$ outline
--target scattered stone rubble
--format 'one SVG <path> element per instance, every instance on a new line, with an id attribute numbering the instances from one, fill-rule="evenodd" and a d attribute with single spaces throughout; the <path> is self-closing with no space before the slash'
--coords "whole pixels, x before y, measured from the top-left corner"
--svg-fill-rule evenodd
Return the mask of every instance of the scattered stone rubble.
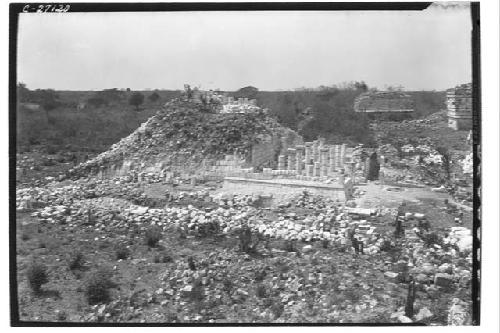
<path id="1" fill-rule="evenodd" d="M 443 136 L 443 126 L 446 126 L 446 112 L 436 112 L 424 119 L 413 120 L 398 122 L 385 122 L 375 123 L 371 125 L 375 135 L 375 139 L 378 144 L 377 153 L 380 159 L 382 178 L 399 182 L 407 182 L 414 185 L 423 184 L 437 188 L 441 187 L 444 192 L 448 192 L 458 201 L 463 204 L 472 205 L 472 148 L 470 140 L 466 139 L 466 133 L 452 133 L 445 138 Z M 401 133 L 409 133 L 402 138 Z M 443 157 L 443 151 L 447 155 Z"/>

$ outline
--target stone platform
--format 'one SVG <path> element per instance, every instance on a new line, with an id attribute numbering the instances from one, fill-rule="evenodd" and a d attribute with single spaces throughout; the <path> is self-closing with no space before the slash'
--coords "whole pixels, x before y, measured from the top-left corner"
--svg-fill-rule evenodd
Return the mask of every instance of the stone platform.
<path id="1" fill-rule="evenodd" d="M 320 195 L 341 201 L 345 201 L 345 193 L 343 185 L 336 183 L 329 184 L 312 181 L 308 181 L 293 179 L 254 179 L 235 177 L 225 177 L 221 192 L 229 194 L 252 195 L 272 196 L 274 202 L 279 203 L 288 200 L 301 193 L 305 190 L 315 195 Z"/>

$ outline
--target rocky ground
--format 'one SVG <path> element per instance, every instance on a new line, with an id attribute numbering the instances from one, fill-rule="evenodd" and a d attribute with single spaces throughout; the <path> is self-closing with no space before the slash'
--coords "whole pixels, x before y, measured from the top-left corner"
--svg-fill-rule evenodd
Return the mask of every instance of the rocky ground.
<path id="1" fill-rule="evenodd" d="M 183 149 L 190 154 L 202 151 L 211 156 L 248 148 L 255 139 L 254 132 L 269 131 L 275 124 L 261 125 L 268 119 L 264 115 L 234 119 L 234 131 L 227 131 L 227 125 L 212 133 L 203 124 L 204 115 L 192 112 L 182 104 L 170 114 L 160 113 L 140 129 L 98 157 L 86 156 L 75 169 L 72 154 L 49 155 L 36 149 L 17 156 L 16 223 L 16 241 L 19 312 L 20 320 L 49 322 L 244 323 L 415 323 L 425 325 L 471 325 L 472 219 L 469 194 L 458 199 L 452 185 L 456 178 L 440 184 L 442 161 L 435 149 L 442 141 L 389 142 L 379 137 L 380 152 L 392 157 L 383 167 L 383 180 L 365 183 L 360 177 L 356 181 L 353 201 L 341 202 L 305 192 L 277 205 L 268 205 L 257 195 L 226 195 L 218 179 L 193 181 L 174 174 L 169 180 L 152 173 L 139 180 L 133 173 L 107 180 L 92 176 L 92 170 L 126 156 L 156 156 L 161 142 L 170 142 L 167 151 Z M 409 137 L 403 126 L 422 131 L 437 131 L 433 126 L 442 126 L 440 118 L 378 125 L 377 133 Z M 420 161 L 404 156 L 393 159 L 390 144 L 411 152 L 409 145 L 424 152 Z M 187 125 L 200 130 L 195 135 L 183 130 Z M 251 129 L 235 137 L 240 128 Z M 458 175 L 469 181 L 468 173 Z M 421 170 L 435 170 L 426 175 Z"/>
<path id="2" fill-rule="evenodd" d="M 138 183 L 123 178 L 111 181 L 81 180 L 77 182 L 53 183 L 41 188 L 18 190 L 17 243 L 20 316 L 22 320 L 94 322 L 259 322 L 405 323 L 410 322 L 441 325 L 452 323 L 455 312 L 465 318 L 461 323 L 470 323 L 470 288 L 471 272 L 470 229 L 454 226 L 453 219 L 429 221 L 432 230 L 421 239 L 415 233 L 428 203 L 419 203 L 417 209 L 408 204 L 403 221 L 404 231 L 400 237 L 394 237 L 395 209 L 356 210 L 324 198 L 304 194 L 286 205 L 272 209 L 259 208 L 258 198 L 211 196 L 207 184 L 181 186 L 182 190 L 171 190 L 164 200 L 149 200 L 147 188 L 163 185 Z M 107 270 L 112 281 L 109 298 L 102 302 L 89 302 L 88 287 L 90 280 L 102 269 Z M 48 277 L 40 292 L 34 292 L 27 281 L 26 270 L 34 262 L 46 265 Z M 416 294 L 412 315 L 404 312 L 410 281 L 415 281 Z M 365 245 L 362 253 L 356 253 L 345 234 L 351 229 Z M 246 251 L 242 248 L 241 229 L 250 227 L 252 248 Z M 156 225 L 160 241 L 153 246 L 146 244 L 148 229 Z"/>
<path id="3" fill-rule="evenodd" d="M 457 202 L 472 207 L 472 137 L 471 132 L 463 130 L 457 131 L 452 129 L 447 126 L 446 110 L 432 114 L 425 119 L 409 120 L 401 122 L 384 122 L 374 123 L 371 127 L 373 131 L 379 155 L 388 158 L 389 169 L 385 172 L 389 178 L 398 182 L 415 183 L 441 188 L 445 192 L 450 193 Z"/>

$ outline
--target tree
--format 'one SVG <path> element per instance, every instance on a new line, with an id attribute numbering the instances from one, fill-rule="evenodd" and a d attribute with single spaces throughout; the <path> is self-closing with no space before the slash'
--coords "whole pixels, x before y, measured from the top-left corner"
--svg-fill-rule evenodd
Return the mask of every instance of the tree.
<path id="1" fill-rule="evenodd" d="M 46 111 L 47 119 L 49 119 L 49 112 L 56 108 L 61 104 L 59 100 L 59 96 L 54 89 L 38 89 L 32 92 L 33 98 L 33 102 L 39 103 L 43 108 Z"/>
<path id="2" fill-rule="evenodd" d="M 235 98 L 243 98 L 254 99 L 257 97 L 258 89 L 258 88 L 252 86 L 248 86 L 238 90 L 235 94 Z"/>
<path id="3" fill-rule="evenodd" d="M 357 80 L 354 84 L 354 85 L 356 89 L 356 90 L 360 90 L 364 92 L 368 91 L 368 87 L 366 83 L 364 81 L 358 82 Z"/>
<path id="4" fill-rule="evenodd" d="M 135 106 L 137 111 L 139 111 L 139 105 L 141 105 L 144 101 L 144 96 L 142 93 L 138 92 L 134 92 L 130 97 L 129 102 L 129 104 Z"/>
<path id="5" fill-rule="evenodd" d="M 150 101 L 154 103 L 155 102 L 159 100 L 160 98 L 159 94 L 156 92 L 154 92 L 148 97 Z"/>
<path id="6" fill-rule="evenodd" d="M 25 83 L 19 82 L 17 86 L 17 97 L 19 102 L 30 102 L 31 92 L 27 87 Z"/>

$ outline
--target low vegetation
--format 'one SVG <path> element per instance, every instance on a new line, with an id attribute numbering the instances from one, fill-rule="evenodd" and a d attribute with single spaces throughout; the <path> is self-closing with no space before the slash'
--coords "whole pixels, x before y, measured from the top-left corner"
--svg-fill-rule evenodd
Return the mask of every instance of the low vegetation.
<path id="1" fill-rule="evenodd" d="M 112 273 L 109 269 L 105 267 L 101 267 L 90 273 L 85 285 L 85 294 L 87 298 L 89 304 L 105 303 L 110 300 L 110 289 L 116 286 L 112 279 Z"/>
<path id="2" fill-rule="evenodd" d="M 47 267 L 43 264 L 32 262 L 29 266 L 26 272 L 29 285 L 35 294 L 40 294 L 42 285 L 48 282 L 48 278 Z"/>

